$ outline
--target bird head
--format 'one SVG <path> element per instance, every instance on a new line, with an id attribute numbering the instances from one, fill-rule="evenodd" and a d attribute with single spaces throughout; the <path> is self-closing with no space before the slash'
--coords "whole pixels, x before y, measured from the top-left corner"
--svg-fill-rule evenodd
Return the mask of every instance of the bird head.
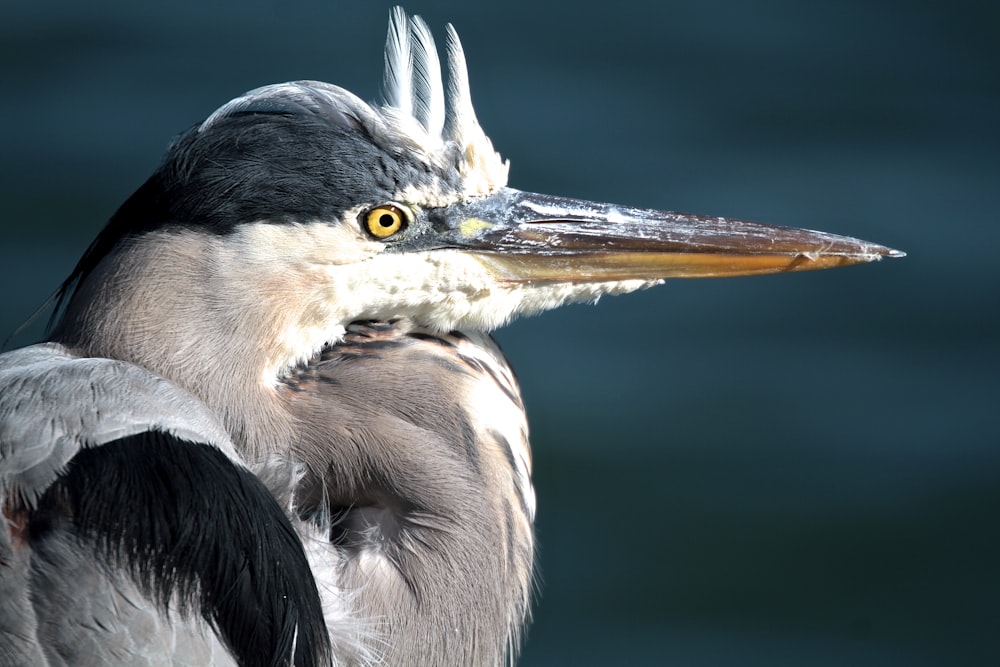
<path id="1" fill-rule="evenodd" d="M 372 106 L 342 88 L 320 82 L 299 81 L 257 88 L 229 102 L 175 140 L 157 171 L 118 211 L 63 287 L 64 298 L 78 285 L 66 313 L 81 312 L 96 294 L 136 293 L 158 305 L 200 303 L 184 320 L 223 314 L 216 328 L 234 335 L 250 324 L 267 323 L 267 376 L 307 358 L 324 345 L 335 342 L 352 320 L 407 318 L 432 330 L 492 329 L 519 315 L 537 313 L 563 304 L 632 291 L 672 277 L 736 276 L 843 266 L 901 254 L 886 247 L 825 233 L 718 218 L 658 211 L 525 192 L 506 187 L 508 168 L 479 125 L 472 105 L 462 46 L 449 25 L 446 52 L 447 87 L 434 41 L 424 21 L 395 10 L 386 47 L 385 102 Z M 115 285 L 124 265 L 131 280 L 145 281 L 149 290 Z"/>

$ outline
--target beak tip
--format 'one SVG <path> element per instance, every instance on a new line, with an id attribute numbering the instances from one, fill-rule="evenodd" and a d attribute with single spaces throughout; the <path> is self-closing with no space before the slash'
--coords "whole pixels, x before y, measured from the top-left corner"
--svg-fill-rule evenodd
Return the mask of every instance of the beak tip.
<path id="1" fill-rule="evenodd" d="M 846 254 L 855 260 L 850 263 L 867 263 L 875 261 L 880 261 L 884 258 L 904 258 L 908 253 L 885 246 L 870 243 L 853 239 L 848 240 L 858 243 L 857 249 Z"/>
<path id="2" fill-rule="evenodd" d="M 835 249 L 828 248 L 816 251 L 801 251 L 795 254 L 795 259 L 789 264 L 784 265 L 781 269 L 775 270 L 774 266 L 761 273 L 797 271 L 823 269 L 870 263 L 880 261 L 884 258 L 901 258 L 906 256 L 905 252 L 887 247 L 844 237 L 854 247 Z"/>

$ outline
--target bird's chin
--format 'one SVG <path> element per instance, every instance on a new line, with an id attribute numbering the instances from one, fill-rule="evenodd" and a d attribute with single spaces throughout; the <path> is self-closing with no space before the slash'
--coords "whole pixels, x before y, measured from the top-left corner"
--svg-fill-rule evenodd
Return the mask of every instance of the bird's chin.
<path id="1" fill-rule="evenodd" d="M 662 283 L 659 279 L 635 278 L 616 279 L 612 274 L 585 276 L 578 272 L 586 269 L 576 264 L 568 265 L 565 271 L 553 270 L 553 264 L 539 265 L 534 273 L 516 258 L 497 254 L 444 251 L 448 259 L 455 262 L 454 274 L 474 275 L 478 280 L 474 289 L 468 284 L 455 286 L 452 291 L 441 293 L 438 299 L 417 304 L 405 304 L 395 315 L 409 318 L 418 325 L 436 331 L 468 330 L 491 331 L 508 323 L 514 318 L 538 314 L 570 303 L 595 302 L 602 296 L 623 294 Z M 478 270 L 470 270 L 470 264 L 480 265 Z"/>

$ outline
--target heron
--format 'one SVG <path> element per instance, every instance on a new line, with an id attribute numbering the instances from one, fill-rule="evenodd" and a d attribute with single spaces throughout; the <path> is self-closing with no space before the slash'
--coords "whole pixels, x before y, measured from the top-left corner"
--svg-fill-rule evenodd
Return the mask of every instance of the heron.
<path id="1" fill-rule="evenodd" d="M 515 661 L 530 608 L 535 554 L 535 498 L 525 409 L 514 373 L 489 332 L 517 317 L 653 286 L 668 278 L 737 276 L 837 267 L 903 255 L 889 247 L 815 231 L 608 204 L 519 191 L 507 186 L 508 167 L 476 120 L 462 45 L 449 24 L 444 65 L 426 22 L 395 8 L 389 20 L 383 102 L 371 104 L 327 82 L 297 81 L 258 88 L 234 99 L 177 137 L 152 175 L 119 207 L 59 288 L 46 341 L 0 355 L 0 492 L 5 530 L 0 531 L 0 664 L 497 665 Z"/>

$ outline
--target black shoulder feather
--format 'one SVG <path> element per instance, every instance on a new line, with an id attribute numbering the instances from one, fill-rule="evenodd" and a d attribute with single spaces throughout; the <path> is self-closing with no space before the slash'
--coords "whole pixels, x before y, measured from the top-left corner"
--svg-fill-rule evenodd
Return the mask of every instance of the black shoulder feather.
<path id="1" fill-rule="evenodd" d="M 155 430 L 80 451 L 34 509 L 33 530 L 44 530 L 46 513 L 70 514 L 82 542 L 110 567 L 124 568 L 159 607 L 180 604 L 180 611 L 197 611 L 213 626 L 241 665 L 268 667 L 291 664 L 305 666 L 330 664 L 330 647 L 318 591 L 300 541 L 287 516 L 260 480 L 213 447 L 181 439 Z"/>

